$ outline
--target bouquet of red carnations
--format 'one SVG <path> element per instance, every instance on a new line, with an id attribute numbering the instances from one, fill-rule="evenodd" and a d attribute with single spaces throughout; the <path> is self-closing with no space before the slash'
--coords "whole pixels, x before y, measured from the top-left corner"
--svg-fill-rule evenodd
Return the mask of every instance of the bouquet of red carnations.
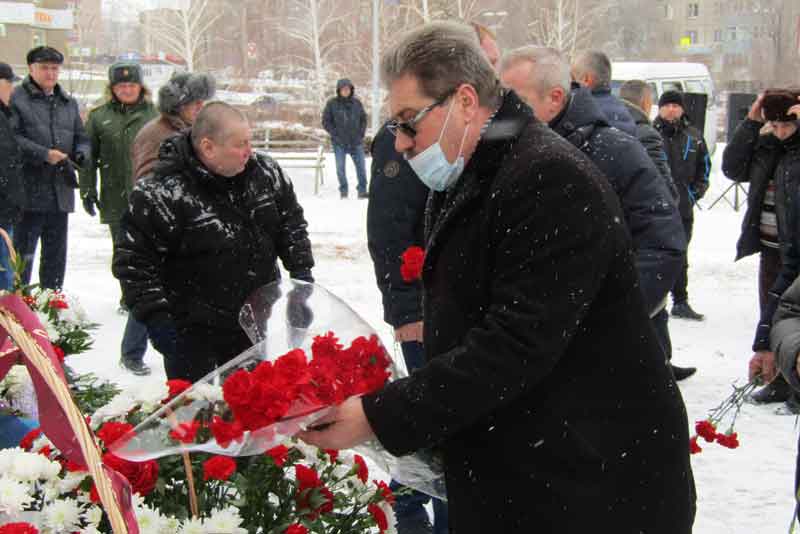
<path id="1" fill-rule="evenodd" d="M 240 316 L 240 323 L 255 344 L 235 359 L 194 384 L 184 383 L 186 389 L 112 446 L 114 454 L 130 460 L 140 461 L 196 451 L 229 456 L 249 456 L 263 453 L 288 439 L 326 415 L 328 409 L 349 398 L 378 390 L 390 379 L 397 376 L 394 363 L 372 328 L 342 301 L 320 286 L 292 280 L 272 283 L 260 289 L 248 299 Z M 398 459 L 391 456 L 376 443 L 358 449 L 400 482 L 438 496 L 444 495 L 441 473 L 420 456 Z"/>

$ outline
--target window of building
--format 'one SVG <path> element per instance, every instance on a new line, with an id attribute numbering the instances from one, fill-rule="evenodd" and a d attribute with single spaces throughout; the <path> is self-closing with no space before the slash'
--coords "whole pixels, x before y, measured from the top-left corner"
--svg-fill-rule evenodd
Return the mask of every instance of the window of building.
<path id="1" fill-rule="evenodd" d="M 8 37 L 7 36 L 7 32 L 6 25 L 4 24 L 0 24 L 0 38 Z"/>
<path id="2" fill-rule="evenodd" d="M 736 41 L 737 39 L 737 28 L 734 26 L 728 28 L 728 40 L 732 41 Z"/>
<path id="3" fill-rule="evenodd" d="M 689 3 L 688 5 L 687 3 L 688 18 L 695 18 L 699 16 L 699 3 Z"/>
<path id="4" fill-rule="evenodd" d="M 691 44 L 697 44 L 698 42 L 698 32 L 695 30 L 687 30 L 684 34 L 685 37 L 689 39 Z"/>
<path id="5" fill-rule="evenodd" d="M 667 3 L 664 7 L 664 16 L 665 20 L 672 20 L 673 18 L 673 9 L 671 5 Z"/>
<path id="6" fill-rule="evenodd" d="M 713 41 L 716 42 L 721 42 L 723 41 L 723 37 L 722 32 L 720 29 L 715 29 L 714 32 L 714 36 Z"/>

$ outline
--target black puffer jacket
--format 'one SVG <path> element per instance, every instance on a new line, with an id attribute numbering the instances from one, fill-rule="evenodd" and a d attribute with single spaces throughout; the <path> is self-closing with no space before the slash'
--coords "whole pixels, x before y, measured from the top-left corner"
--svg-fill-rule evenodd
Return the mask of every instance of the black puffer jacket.
<path id="1" fill-rule="evenodd" d="M 775 182 L 775 206 L 781 261 L 781 269 L 768 294 L 767 302 L 758 324 L 753 345 L 753 351 L 769 350 L 770 346 L 769 338 L 774 315 L 781 296 L 800 275 L 800 132 L 796 132 L 793 136 L 773 147 L 771 141 L 763 140 L 763 147 L 758 153 L 758 158 L 753 157 L 750 165 L 751 173 L 768 173 L 770 166 L 775 170 L 771 173 Z M 738 143 L 750 138 L 752 143 L 757 143 L 758 133 L 752 138 L 754 125 L 743 125 L 737 130 Z M 751 196 L 758 197 L 760 188 L 751 186 Z M 728 166 L 733 166 L 735 161 L 728 159 Z M 748 147 L 743 144 L 739 147 L 744 150 Z M 737 142 L 736 136 L 731 144 Z M 763 190 L 760 194 L 763 201 Z"/>
<path id="2" fill-rule="evenodd" d="M 429 190 L 418 178 L 405 159 L 394 147 L 395 138 L 384 125 L 375 137 L 372 147 L 372 165 L 367 218 L 367 233 L 369 250 L 374 264 L 377 285 L 382 294 L 385 321 L 396 328 L 409 323 L 420 321 L 422 317 L 421 282 L 405 282 L 400 275 L 401 255 L 410 246 L 424 247 L 424 212 Z"/>
<path id="3" fill-rule="evenodd" d="M 14 135 L 11 111 L 4 103 L 0 101 L 0 227 L 16 224 L 21 216 L 26 201 L 22 170 L 23 164 L 23 158 L 21 150 Z"/>
<path id="4" fill-rule="evenodd" d="M 327 103 L 323 113 L 322 125 L 330 136 L 332 144 L 348 147 L 355 147 L 363 143 L 367 124 L 367 117 L 363 106 L 359 99 L 355 97 L 355 88 L 349 79 L 342 79 L 337 82 L 337 96 L 330 99 Z M 341 89 L 347 86 L 351 88 L 351 94 L 346 97 L 341 96 Z"/>
<path id="5" fill-rule="evenodd" d="M 314 264 L 303 211 L 296 199 L 291 183 L 273 160 L 262 154 L 253 155 L 241 175 L 229 178 L 213 175 L 197 160 L 186 132 L 175 136 L 162 143 L 159 162 L 153 175 L 139 181 L 130 196 L 129 209 L 120 220 L 124 241 L 115 249 L 113 273 L 120 280 L 126 302 L 140 322 L 161 321 L 169 314 L 179 326 L 211 325 L 218 329 L 238 330 L 238 313 L 250 292 L 280 277 L 276 261 L 279 256 L 293 278 L 311 281 L 311 270 Z"/>
<path id="6" fill-rule="evenodd" d="M 27 197 L 26 211 L 51 211 L 74 212 L 74 189 L 78 187 L 77 175 L 74 169 L 65 162 L 55 166 L 46 163 L 49 149 L 56 149 L 66 154 L 79 165 L 88 159 L 91 147 L 80 116 L 77 101 L 62 90 L 57 84 L 53 95 L 47 96 L 29 76 L 14 91 L 11 98 L 11 108 L 16 117 L 15 126 L 16 136 L 24 155 L 24 173 Z"/>
<path id="7" fill-rule="evenodd" d="M 732 139 L 723 152 L 722 170 L 726 177 L 737 182 L 749 183 L 747 202 L 748 207 L 742 222 L 742 230 L 737 246 L 736 260 L 762 251 L 760 225 L 762 208 L 769 181 L 773 179 L 778 162 L 785 153 L 784 145 L 773 135 L 759 135 L 764 123 L 745 119 L 736 129 Z"/>
<path id="8" fill-rule="evenodd" d="M 609 180 L 620 199 L 627 226 L 632 236 L 641 288 L 647 309 L 651 314 L 658 311 L 671 288 L 682 264 L 686 246 L 682 225 L 672 193 L 648 156 L 643 146 L 634 138 L 609 125 L 587 89 L 579 88 L 573 91 L 569 102 L 563 112 L 551 122 L 550 126 L 588 156 Z"/>
<path id="9" fill-rule="evenodd" d="M 704 196 L 709 186 L 709 177 L 711 169 L 711 161 L 705 141 L 700 131 L 691 125 L 685 114 L 680 120 L 675 123 L 668 122 L 659 117 L 654 122 L 654 127 L 662 136 L 671 171 L 672 177 L 679 194 L 679 206 L 681 217 L 688 220 L 693 218 L 693 205 Z"/>
<path id="10" fill-rule="evenodd" d="M 423 276 L 426 366 L 362 399 L 365 414 L 380 442 L 395 455 L 439 444 L 444 459 L 451 532 L 462 534 L 570 534 L 582 532 L 664 534 L 690 534 L 694 513 L 694 491 L 688 448 L 688 423 L 681 395 L 668 370 L 643 305 L 630 250 L 630 240 L 615 193 L 589 160 L 537 120 L 515 94 L 509 91 L 452 191 L 431 195 Z"/>
<path id="11" fill-rule="evenodd" d="M 678 192 L 673 180 L 664 146 L 664 141 L 660 134 L 653 126 L 649 118 L 643 110 L 634 104 L 623 99 L 622 101 L 631 115 L 636 125 L 636 134 L 635 136 L 644 147 L 661 175 L 664 179 L 675 200 L 678 201 Z"/>

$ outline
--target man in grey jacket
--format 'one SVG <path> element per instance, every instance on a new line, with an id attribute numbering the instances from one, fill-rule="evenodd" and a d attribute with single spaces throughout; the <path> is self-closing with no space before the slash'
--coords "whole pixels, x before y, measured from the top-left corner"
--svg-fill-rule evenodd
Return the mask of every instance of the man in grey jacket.
<path id="1" fill-rule="evenodd" d="M 44 288 L 62 288 L 66 267 L 68 220 L 68 214 L 74 211 L 74 189 L 78 187 L 75 171 L 87 158 L 90 152 L 90 142 L 82 124 L 77 101 L 65 92 L 57 82 L 64 56 L 57 50 L 43 45 L 31 50 L 27 56 L 30 74 L 14 92 L 11 98 L 11 108 L 16 117 L 15 136 L 23 152 L 23 171 L 26 193 L 26 201 L 22 219 L 15 231 L 14 244 L 27 263 L 23 277 L 23 283 L 30 283 L 32 266 L 38 241 L 43 241 L 39 273 L 39 282 Z"/>

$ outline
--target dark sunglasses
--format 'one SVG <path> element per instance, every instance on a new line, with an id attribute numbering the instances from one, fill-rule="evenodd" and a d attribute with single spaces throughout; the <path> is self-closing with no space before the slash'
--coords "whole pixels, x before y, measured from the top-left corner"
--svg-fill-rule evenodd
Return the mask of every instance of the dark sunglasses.
<path id="1" fill-rule="evenodd" d="M 406 121 L 399 121 L 395 119 L 390 120 L 387 124 L 387 129 L 396 136 L 398 131 L 411 138 L 414 138 L 418 133 L 416 128 L 418 123 L 431 111 L 436 107 L 442 105 L 454 93 L 451 91 L 446 94 L 421 110 L 412 118 Z"/>

